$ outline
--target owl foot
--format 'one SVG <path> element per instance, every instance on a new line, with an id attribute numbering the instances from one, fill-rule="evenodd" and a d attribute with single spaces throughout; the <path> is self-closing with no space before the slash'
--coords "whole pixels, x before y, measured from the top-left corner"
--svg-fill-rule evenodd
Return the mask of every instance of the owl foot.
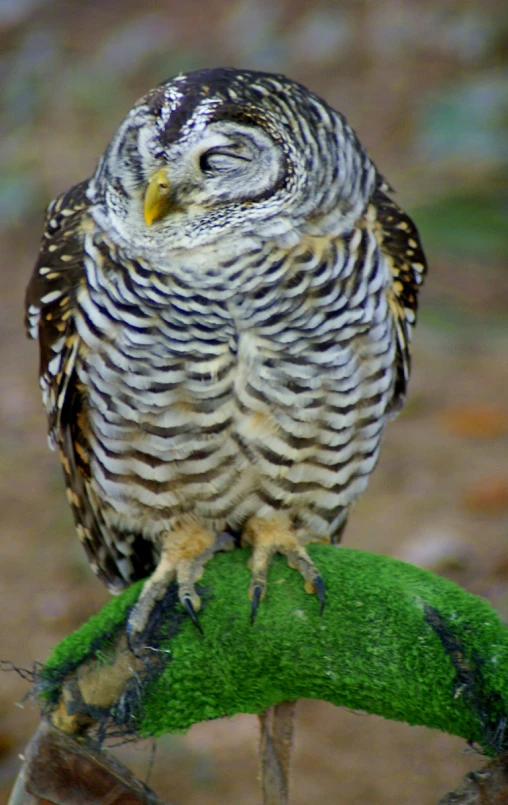
<path id="1" fill-rule="evenodd" d="M 242 543 L 253 547 L 253 552 L 249 564 L 252 574 L 249 595 L 251 602 L 251 624 L 255 620 L 260 600 L 264 597 L 266 590 L 268 569 L 272 556 L 276 553 L 285 554 L 290 567 L 298 570 L 305 580 L 305 590 L 309 593 L 316 593 L 320 603 L 320 612 L 323 612 L 325 601 L 325 586 L 322 578 L 304 547 L 300 542 L 288 516 L 281 514 L 268 517 L 253 517 L 247 522 L 242 535 Z"/>
<path id="2" fill-rule="evenodd" d="M 229 550 L 234 548 L 234 539 L 230 534 L 223 532 L 215 536 L 194 520 L 182 518 L 164 535 L 159 563 L 151 577 L 146 580 L 140 596 L 129 617 L 127 625 L 127 634 L 131 650 L 136 653 L 149 644 L 149 639 L 158 606 L 166 594 L 171 583 L 176 580 L 178 588 L 178 598 L 199 632 L 203 632 L 196 615 L 202 603 L 194 587 L 204 572 L 204 566 L 216 551 Z"/>

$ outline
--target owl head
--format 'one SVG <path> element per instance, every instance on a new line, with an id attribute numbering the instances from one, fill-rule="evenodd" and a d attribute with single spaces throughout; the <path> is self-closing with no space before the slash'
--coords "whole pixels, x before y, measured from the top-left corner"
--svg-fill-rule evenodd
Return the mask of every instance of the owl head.
<path id="1" fill-rule="evenodd" d="M 276 240 L 289 245 L 304 234 L 340 233 L 349 229 L 361 214 L 376 184 L 376 170 L 343 117 L 305 87 L 280 75 L 230 69 L 211 69 L 183 74 L 160 85 L 138 101 L 121 124 L 100 162 L 88 190 L 93 218 L 126 249 L 153 257 L 175 249 L 195 249 L 231 235 Z"/>

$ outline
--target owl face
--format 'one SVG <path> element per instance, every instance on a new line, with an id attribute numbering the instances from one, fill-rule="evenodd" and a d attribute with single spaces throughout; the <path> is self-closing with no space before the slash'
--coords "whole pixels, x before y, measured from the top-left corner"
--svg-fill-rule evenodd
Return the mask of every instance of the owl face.
<path id="1" fill-rule="evenodd" d="M 114 234 L 120 244 L 153 260 L 177 248 L 191 249 L 237 234 L 295 242 L 304 231 L 316 230 L 316 234 L 344 229 L 361 213 L 373 186 L 375 171 L 344 119 L 302 86 L 281 76 L 232 70 L 206 70 L 177 77 L 150 92 L 138 102 L 124 120 L 101 161 L 89 189 L 93 216 L 106 231 Z"/>
<path id="2" fill-rule="evenodd" d="M 200 131 L 193 131 L 189 137 L 165 148 L 157 150 L 157 140 L 149 142 L 143 156 L 146 165 L 151 166 L 154 151 L 157 155 L 155 172 L 147 177 L 147 188 L 144 192 L 144 211 L 145 221 L 149 226 L 173 212 L 186 212 L 211 211 L 224 205 L 239 206 L 243 204 L 259 202 L 274 194 L 284 180 L 286 170 L 284 153 L 280 145 L 258 127 L 248 126 L 231 121 L 223 120 L 209 123 Z"/>

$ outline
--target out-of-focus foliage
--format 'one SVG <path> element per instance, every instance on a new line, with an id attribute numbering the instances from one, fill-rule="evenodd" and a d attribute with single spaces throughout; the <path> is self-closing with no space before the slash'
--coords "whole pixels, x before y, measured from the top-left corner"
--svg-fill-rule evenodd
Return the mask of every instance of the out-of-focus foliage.
<path id="1" fill-rule="evenodd" d="M 442 173 L 436 178 L 433 200 L 421 206 L 417 212 L 418 223 L 426 243 L 430 248 L 459 256 L 500 260 L 508 258 L 508 68 L 504 67 L 491 72 L 487 71 L 471 75 L 450 86 L 446 85 L 429 99 L 421 114 L 421 127 L 415 134 L 416 149 L 421 159 L 429 163 L 433 174 Z"/>
<path id="2" fill-rule="evenodd" d="M 427 247 L 459 256 L 465 255 L 478 259 L 490 257 L 497 260 L 508 259 L 508 194 L 495 189 L 490 191 L 488 187 L 478 188 L 477 192 L 466 190 L 449 195 L 444 195 L 434 202 L 418 209 L 417 213 L 418 225 Z"/>
<path id="3" fill-rule="evenodd" d="M 508 67 L 494 72 L 471 76 L 451 87 L 445 87 L 428 106 L 422 122 L 422 129 L 417 134 L 417 141 L 424 155 L 462 167 L 465 171 L 473 165 L 507 166 L 508 158 Z"/>

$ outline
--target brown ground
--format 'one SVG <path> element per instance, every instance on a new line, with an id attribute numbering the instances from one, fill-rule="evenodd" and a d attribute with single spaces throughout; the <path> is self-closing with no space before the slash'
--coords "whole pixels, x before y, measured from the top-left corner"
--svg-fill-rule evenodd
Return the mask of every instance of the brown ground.
<path id="1" fill-rule="evenodd" d="M 195 0 L 187 5 L 153 2 L 150 13 L 159 15 L 146 35 L 156 51 L 162 20 L 168 23 L 164 68 L 148 55 L 131 74 L 125 65 L 116 77 L 108 61 L 132 52 L 132 39 L 113 40 L 138 13 L 135 3 L 44 3 L 2 28 L 8 70 L 6 119 L 14 134 L 4 142 L 6 171 L 29 182 L 28 203 L 20 190 L 6 196 L 10 225 L 5 228 L 0 290 L 3 311 L 0 323 L 0 492 L 2 519 L 0 550 L 0 657 L 23 667 L 45 659 L 55 643 L 99 609 L 109 597 L 89 570 L 74 534 L 55 455 L 48 451 L 36 377 L 36 347 L 25 340 L 20 322 L 23 292 L 37 248 L 43 199 L 87 174 L 125 109 L 143 89 L 184 66 L 231 63 L 285 71 L 311 85 L 346 112 L 382 169 L 399 189 L 400 202 L 416 206 L 442 194 L 444 183 L 470 188 L 491 179 L 491 167 L 426 163 L 416 147 L 421 97 L 431 98 L 440 86 L 496 67 L 501 39 L 492 38 L 490 56 L 471 57 L 467 65 L 446 42 L 474 15 L 472 30 L 482 32 L 502 3 L 448 3 L 444 24 L 438 1 L 418 4 L 420 10 L 404 13 L 392 1 L 331 4 L 282 3 L 274 23 L 268 5 L 215 1 L 197 16 Z M 456 253 L 440 246 L 429 229 L 431 272 L 422 300 L 422 314 L 416 340 L 410 398 L 403 414 L 388 430 L 381 459 L 368 491 L 354 512 L 345 537 L 347 545 L 399 556 L 447 574 L 472 591 L 490 598 L 505 617 L 508 613 L 508 545 L 505 538 L 508 509 L 508 334 L 504 320 L 508 302 L 506 251 Z M 481 758 L 467 751 L 463 740 L 310 701 L 299 704 L 292 805 L 321 802 L 372 805 L 432 805 L 469 770 L 481 765 Z M 185 736 L 159 739 L 150 784 L 163 796 L 182 805 L 253 804 L 259 801 L 256 782 L 257 719 L 240 715 L 232 720 L 197 725 Z M 32 704 L 19 705 L 29 686 L 14 673 L 0 675 L 0 803 L 4 803 L 20 762 L 17 757 L 39 720 Z M 304 37 L 315 23 L 316 12 L 340 16 L 335 50 L 315 60 Z M 55 37 L 57 56 L 35 66 L 36 83 L 23 78 L 42 34 Z M 122 758 L 143 778 L 152 763 L 152 748 L 149 742 L 121 750 Z M 94 75 L 108 76 L 100 91 Z"/>

